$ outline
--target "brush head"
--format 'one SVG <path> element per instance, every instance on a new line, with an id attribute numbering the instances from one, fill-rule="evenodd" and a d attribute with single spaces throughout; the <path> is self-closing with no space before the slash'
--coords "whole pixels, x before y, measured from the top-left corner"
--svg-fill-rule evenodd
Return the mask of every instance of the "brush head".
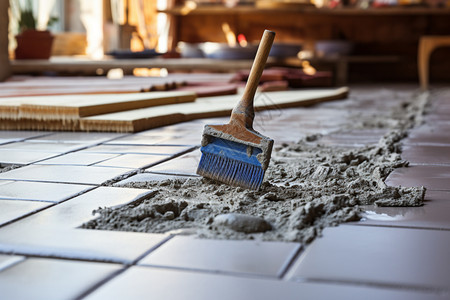
<path id="1" fill-rule="evenodd" d="M 197 171 L 197 174 L 235 186 L 256 190 L 259 188 L 264 178 L 264 175 L 269 163 L 273 145 L 273 140 L 260 134 L 252 129 L 248 129 L 244 127 L 232 128 L 237 126 L 228 125 L 206 125 L 203 136 L 201 149 L 202 155 Z"/>

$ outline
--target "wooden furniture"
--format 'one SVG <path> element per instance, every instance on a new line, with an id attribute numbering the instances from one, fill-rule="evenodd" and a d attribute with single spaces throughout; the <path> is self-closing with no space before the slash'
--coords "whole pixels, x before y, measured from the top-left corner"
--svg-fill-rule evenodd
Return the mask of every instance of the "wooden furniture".
<path id="1" fill-rule="evenodd" d="M 2 81 L 9 77 L 10 71 L 9 59 L 8 50 L 8 22 L 9 24 L 8 11 L 9 1 L 0 1 L 0 67 L 0 81 Z"/>
<path id="2" fill-rule="evenodd" d="M 418 55 L 418 67 L 419 79 L 421 88 L 425 90 L 428 89 L 429 81 L 429 63 L 431 54 L 436 48 L 446 46 L 450 46 L 450 36 L 425 36 L 420 38 L 419 44 Z"/>
<path id="3" fill-rule="evenodd" d="M 165 59 L 161 58 L 141 59 L 110 59 L 96 60 L 68 57 L 53 57 L 49 60 L 35 60 L 31 61 L 23 60 L 15 60 L 11 61 L 11 66 L 13 74 L 28 74 L 48 72 L 54 72 L 70 74 L 96 74 L 101 75 L 105 74 L 112 69 L 121 68 L 125 74 L 132 74 L 134 68 L 165 68 L 170 71 L 188 71 L 196 70 L 216 72 L 227 72 L 245 69 L 250 69 L 252 62 L 251 60 L 228 60 L 206 59 Z"/>
<path id="4" fill-rule="evenodd" d="M 391 55 L 351 55 L 353 56 L 329 57 L 317 57 L 308 59 L 312 65 L 317 66 L 331 66 L 334 72 L 334 82 L 336 86 L 346 85 L 350 79 L 348 77 L 349 73 L 349 69 L 351 65 L 360 64 L 367 64 L 371 65 L 378 64 L 393 64 L 398 63 L 402 60 L 399 56 Z M 283 60 L 277 61 L 281 64 L 292 67 L 301 67 L 302 65 L 300 60 L 295 58 L 288 58 Z"/>
<path id="5" fill-rule="evenodd" d="M 347 7 L 332 9 L 323 9 L 302 5 L 269 9 L 246 5 L 230 8 L 212 5 L 199 5 L 190 9 L 184 6 L 175 6 L 174 8 L 160 11 L 172 16 L 174 33 L 173 46 L 180 40 L 188 43 L 213 42 L 226 42 L 221 25 L 226 22 L 236 34 L 244 34 L 250 42 L 257 41 L 259 32 L 267 28 L 277 32 L 276 42 L 301 42 L 306 50 L 314 51 L 315 41 L 342 38 L 352 41 L 355 45 L 353 56 L 360 57 L 357 59 L 350 58 L 339 66 L 339 62 L 332 63 L 333 67 L 339 69 L 337 78 L 347 78 L 351 81 L 396 80 L 417 81 L 417 46 L 422 35 L 450 35 L 450 8 L 407 7 L 401 6 L 363 9 Z M 450 68 L 450 61 L 441 61 L 434 74 L 435 78 L 441 80 L 450 80 L 450 73 L 444 70 Z M 445 57 L 447 53 L 439 52 L 438 56 Z M 375 63 L 374 57 L 379 57 L 380 61 Z M 394 57 L 395 62 L 386 58 Z M 352 66 L 345 71 L 345 66 Z M 371 58 L 364 61 L 365 56 Z"/>
<path id="6" fill-rule="evenodd" d="M 117 68 L 122 68 L 125 74 L 132 74 L 134 68 L 165 68 L 171 71 L 182 71 L 189 72 L 193 71 L 222 72 L 233 72 L 241 70 L 247 70 L 251 68 L 252 60 L 229 60 L 190 58 L 174 59 L 164 59 L 160 58 L 144 59 L 126 59 L 116 60 L 112 59 L 96 60 L 84 59 L 65 57 L 53 57 L 49 60 L 15 60 L 11 61 L 11 66 L 13 74 L 38 74 L 48 72 L 53 72 L 65 74 L 84 74 L 88 75 L 97 74 L 106 74 L 109 70 Z M 400 57 L 391 55 L 364 55 L 362 56 L 351 56 L 307 59 L 315 66 L 324 66 L 328 68 L 332 68 L 335 73 L 334 81 L 336 85 L 345 85 L 348 81 L 348 70 L 351 65 L 360 64 L 394 64 L 401 61 Z M 267 66 L 296 67 L 301 68 L 301 62 L 298 58 L 278 59 L 268 58 Z"/>

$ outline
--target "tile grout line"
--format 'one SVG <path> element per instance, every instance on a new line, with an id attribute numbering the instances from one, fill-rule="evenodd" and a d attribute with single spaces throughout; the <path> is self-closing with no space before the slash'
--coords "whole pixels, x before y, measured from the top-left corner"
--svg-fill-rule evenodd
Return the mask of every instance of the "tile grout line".
<path id="1" fill-rule="evenodd" d="M 57 205 L 68 201 L 74 198 L 99 188 L 99 186 L 95 186 L 90 189 L 85 190 L 78 193 L 66 199 L 59 202 L 47 202 L 49 203 L 53 203 L 50 205 L 45 207 L 34 211 L 19 217 L 6 222 L 7 223 L 0 224 L 0 229 L 8 225 L 26 218 L 30 216 L 38 213 L 44 210 L 49 209 Z"/>
<path id="2" fill-rule="evenodd" d="M 132 171 L 127 172 L 121 175 L 115 177 L 102 183 L 100 186 L 113 186 L 114 184 L 127 179 L 137 174 L 144 173 L 147 168 L 153 167 L 179 157 L 185 154 L 192 152 L 199 148 L 196 146 L 194 147 L 188 148 L 187 150 L 183 151 L 172 156 L 170 156 L 166 159 L 140 168 L 135 169 Z"/>
<path id="3" fill-rule="evenodd" d="M 376 288 L 396 290 L 412 291 L 437 294 L 438 295 L 446 295 L 450 293 L 450 289 L 446 288 L 440 288 L 428 286 L 423 286 L 404 284 L 374 282 L 339 279 L 312 278 L 307 278 L 295 277 L 292 281 L 300 283 L 308 283 L 329 284 L 333 284 L 342 286 L 345 285 L 358 286 Z"/>
<path id="4" fill-rule="evenodd" d="M 102 145 L 107 142 L 117 139 L 122 137 L 115 137 L 117 138 L 108 139 L 108 140 L 90 144 L 86 144 L 85 146 L 66 152 L 60 153 L 59 154 L 52 157 L 51 157 L 51 159 L 60 157 L 65 155 L 68 154 L 74 153 L 94 147 Z M 34 162 L 25 165 L 25 166 L 30 165 L 37 164 L 46 160 L 50 159 L 50 158 L 46 158 L 44 159 L 38 160 Z M 32 138 L 28 139 L 24 139 L 25 142 L 29 140 L 30 140 L 34 139 Z M 54 134 L 56 134 L 56 132 L 51 133 Z M 47 136 L 52 135 L 50 134 L 48 135 L 44 135 Z M 30 143 L 33 143 L 31 140 Z"/>
<path id="5" fill-rule="evenodd" d="M 279 274 L 278 272 L 277 276 L 279 279 L 283 279 L 287 273 L 292 267 L 297 260 L 297 259 L 301 254 L 302 253 L 304 248 L 302 244 L 299 244 L 292 252 L 288 260 L 286 260 L 286 261 L 280 269 Z"/>
<path id="6" fill-rule="evenodd" d="M 223 275 L 232 277 L 247 278 L 262 279 L 266 279 L 279 280 L 276 275 L 259 274 L 253 273 L 238 272 L 217 270 L 198 269 L 185 267 L 168 266 L 162 265 L 142 264 L 137 266 L 157 269 L 179 271 L 203 274 L 218 275 Z"/>
<path id="7" fill-rule="evenodd" d="M 60 202 L 49 200 L 43 200 L 35 199 L 17 198 L 5 198 L 0 196 L 0 201 L 26 201 L 31 202 L 46 203 L 55 204 Z"/>
<path id="8" fill-rule="evenodd" d="M 80 300 L 86 297 L 92 293 L 96 290 L 123 273 L 129 269 L 133 266 L 134 266 L 143 258 L 163 245 L 174 237 L 174 235 L 171 235 L 161 241 L 157 244 L 146 251 L 141 255 L 129 264 L 123 264 L 124 267 L 121 269 L 108 276 L 90 288 L 83 292 L 78 296 L 73 299 L 77 300 Z"/>

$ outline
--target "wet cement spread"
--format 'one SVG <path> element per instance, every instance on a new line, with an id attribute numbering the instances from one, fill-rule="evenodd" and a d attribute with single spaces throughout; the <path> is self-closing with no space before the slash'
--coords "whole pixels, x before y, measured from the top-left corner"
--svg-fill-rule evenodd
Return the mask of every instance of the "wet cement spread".
<path id="1" fill-rule="evenodd" d="M 258 192 L 229 186 L 204 178 L 171 179 L 157 182 L 133 182 L 118 186 L 149 189 L 154 191 L 144 199 L 118 208 L 100 208 L 94 212 L 96 218 L 84 224 L 83 228 L 161 233 L 165 232 L 194 234 L 200 237 L 226 239 L 251 239 L 310 242 L 327 226 L 335 226 L 343 222 L 360 220 L 362 215 L 359 205 L 374 204 L 380 206 L 419 206 L 423 204 L 425 188 L 421 187 L 408 188 L 387 186 L 383 181 L 394 168 L 405 167 L 408 163 L 401 159 L 400 140 L 406 136 L 409 129 L 419 124 L 427 101 L 427 95 L 410 92 L 399 93 L 384 91 L 375 101 L 391 101 L 390 109 L 382 111 L 358 110 L 350 114 L 347 125 L 340 127 L 344 131 L 367 129 L 386 129 L 386 133 L 376 145 L 357 147 L 329 145 L 321 143 L 321 134 L 309 135 L 296 143 L 279 145 L 274 149 L 264 183 Z M 359 104 L 357 97 L 370 97 L 362 93 L 347 101 L 347 109 Z"/>

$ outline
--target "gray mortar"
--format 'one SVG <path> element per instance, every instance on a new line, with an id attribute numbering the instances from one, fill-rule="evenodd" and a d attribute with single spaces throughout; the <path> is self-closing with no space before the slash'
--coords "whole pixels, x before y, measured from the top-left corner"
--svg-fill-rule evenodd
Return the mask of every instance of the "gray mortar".
<path id="1" fill-rule="evenodd" d="M 5 166 L 0 164 L 0 173 L 2 173 L 10 171 L 21 167 L 21 165 L 5 165 Z"/>
<path id="2" fill-rule="evenodd" d="M 161 233 L 166 232 L 178 233 L 182 232 L 193 233 L 200 237 L 226 239 L 248 239 L 309 242 L 319 235 L 324 227 L 337 225 L 344 222 L 361 220 L 362 212 L 358 205 L 374 204 L 380 206 L 419 206 L 423 204 L 425 188 L 421 187 L 407 188 L 386 186 L 384 181 L 389 173 L 395 168 L 407 166 L 400 156 L 400 140 L 405 137 L 409 129 L 421 122 L 421 117 L 428 97 L 423 94 L 412 96 L 410 92 L 392 96 L 398 97 L 392 110 L 373 114 L 353 113 L 343 129 L 366 128 L 386 128 L 386 132 L 377 145 L 358 148 L 327 146 L 320 144 L 320 134 L 308 136 L 297 143 L 281 145 L 275 148 L 266 176 L 265 181 L 259 191 L 251 191 L 225 185 L 203 178 L 193 178 L 141 183 L 133 182 L 122 186 L 132 188 L 143 188 L 153 190 L 150 196 L 140 201 L 117 208 L 100 208 L 94 212 L 97 217 L 83 225 L 83 228 Z M 358 103 L 353 100 L 348 100 L 347 107 Z"/>

